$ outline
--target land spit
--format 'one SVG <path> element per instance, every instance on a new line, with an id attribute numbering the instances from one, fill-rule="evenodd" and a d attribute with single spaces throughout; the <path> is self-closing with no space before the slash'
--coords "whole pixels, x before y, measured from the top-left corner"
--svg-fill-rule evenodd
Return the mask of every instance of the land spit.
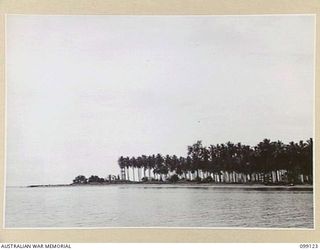
<path id="1" fill-rule="evenodd" d="M 313 191 L 313 185 L 307 184 L 296 185 L 288 184 L 271 184 L 249 183 L 206 183 L 184 182 L 179 183 L 159 182 L 108 182 L 102 183 L 96 183 L 74 184 L 75 183 L 69 184 L 58 184 L 36 185 L 31 185 L 27 186 L 28 188 L 47 187 L 76 187 L 99 186 L 106 186 L 110 185 L 115 186 L 127 186 L 131 185 L 138 186 L 143 186 L 158 187 L 163 186 L 175 188 L 173 187 L 186 187 L 184 188 L 190 187 L 194 188 L 199 187 L 199 188 L 203 187 L 224 188 L 228 188 L 232 189 L 236 188 L 255 189 L 270 189 L 275 190 L 279 189 L 292 190 L 304 190 Z"/>

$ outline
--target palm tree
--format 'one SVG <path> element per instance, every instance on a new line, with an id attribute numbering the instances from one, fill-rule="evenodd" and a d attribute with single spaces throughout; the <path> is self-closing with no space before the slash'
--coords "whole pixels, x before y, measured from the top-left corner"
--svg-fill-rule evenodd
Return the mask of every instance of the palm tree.
<path id="1" fill-rule="evenodd" d="M 130 164 L 132 168 L 133 177 L 133 181 L 135 181 L 135 169 L 137 166 L 137 161 L 135 157 L 131 157 L 130 160 Z"/>
<path id="2" fill-rule="evenodd" d="M 301 140 L 299 143 L 294 143 L 294 147 L 293 152 L 291 151 L 294 155 L 291 159 L 294 161 L 292 170 L 293 178 L 294 182 L 303 182 L 303 177 L 301 177 L 303 166 L 305 163 L 307 159 L 305 159 L 304 154 L 305 148 L 307 147 L 307 143 Z"/>
<path id="3" fill-rule="evenodd" d="M 171 172 L 171 170 L 173 171 L 172 163 L 173 163 L 171 158 L 170 155 L 166 155 L 164 159 L 164 167 L 169 170 L 169 168 Z"/>
<path id="4" fill-rule="evenodd" d="M 279 182 L 281 177 L 281 173 L 280 171 L 281 169 L 285 169 L 286 167 L 287 162 L 286 161 L 286 155 L 285 146 L 282 142 L 278 140 L 278 141 L 270 143 L 272 144 L 274 149 L 272 155 L 273 162 L 273 166 L 271 168 L 272 171 L 276 173 L 275 174 L 274 182 Z"/>
<path id="5" fill-rule="evenodd" d="M 121 170 L 121 176 L 122 180 L 125 180 L 126 178 L 125 169 L 126 165 L 125 163 L 125 159 L 122 155 L 118 160 L 118 164 Z"/>
<path id="6" fill-rule="evenodd" d="M 305 163 L 303 166 L 302 172 L 306 177 L 306 181 L 310 183 L 314 182 L 313 181 L 313 141 L 311 137 L 306 143 L 306 147 L 304 148 L 303 155 L 303 162 Z"/>
<path id="7" fill-rule="evenodd" d="M 137 157 L 136 161 L 136 165 L 138 173 L 138 180 L 140 183 L 141 179 L 141 169 L 143 164 L 142 159 L 142 157 L 140 156 L 138 157 Z"/>
<path id="8" fill-rule="evenodd" d="M 292 183 L 295 182 L 296 164 L 297 166 L 298 158 L 298 146 L 295 142 L 291 141 L 286 147 L 288 162 L 287 167 L 287 174 L 288 182 Z"/>
<path id="9" fill-rule="evenodd" d="M 185 176 L 187 180 L 191 180 L 191 176 L 192 164 L 192 160 L 190 156 L 187 156 L 184 161 L 183 170 Z"/>
<path id="10" fill-rule="evenodd" d="M 210 145 L 209 148 L 209 168 L 211 173 L 214 174 L 214 181 L 219 182 L 221 182 L 220 174 L 223 169 L 224 162 L 222 156 L 222 152 L 221 148 L 219 144 L 215 145 Z"/>
<path id="11" fill-rule="evenodd" d="M 246 182 L 251 182 L 252 180 L 252 175 L 254 167 L 255 160 L 254 157 L 254 151 L 250 146 L 244 145 L 242 145 L 241 153 L 241 157 L 242 157 L 240 162 L 241 170 L 240 170 L 241 172 L 246 174 Z"/>
<path id="12" fill-rule="evenodd" d="M 169 166 L 168 164 L 169 168 L 168 169 L 169 171 L 175 173 L 173 174 L 178 174 L 179 171 L 181 175 L 181 171 L 178 170 L 180 162 L 179 161 L 178 157 L 175 155 L 173 155 L 170 159 L 169 157 L 170 161 L 169 159 Z"/>
<path id="13" fill-rule="evenodd" d="M 238 182 L 238 177 L 236 172 L 237 168 L 236 153 L 236 148 L 234 144 L 229 141 L 229 142 L 226 143 L 225 148 L 226 152 L 225 157 L 226 155 L 226 160 L 225 165 L 226 163 L 226 169 L 229 175 L 230 172 L 231 174 L 233 183 L 234 182 Z"/>
<path id="14" fill-rule="evenodd" d="M 148 156 L 148 161 L 147 159 L 148 165 L 149 179 L 151 179 L 151 171 L 152 169 L 154 173 L 154 171 L 156 162 L 155 156 L 154 154 L 150 156 Z"/>
<path id="15" fill-rule="evenodd" d="M 124 159 L 124 163 L 127 170 L 127 180 L 130 181 L 129 171 L 130 165 L 131 167 L 130 159 L 131 158 L 127 157 L 125 158 Z"/>
<path id="16" fill-rule="evenodd" d="M 148 157 L 146 155 L 142 155 L 141 157 L 143 170 L 144 176 L 145 178 L 146 176 L 146 171 L 148 167 Z"/>
<path id="17" fill-rule="evenodd" d="M 164 160 L 161 154 L 158 153 L 155 159 L 155 166 L 154 173 L 159 175 L 160 177 L 160 181 L 164 180 L 162 175 L 168 173 L 168 171 L 164 166 Z"/>
<path id="18" fill-rule="evenodd" d="M 202 146 L 200 149 L 200 154 L 199 152 L 200 160 L 200 168 L 202 172 L 203 176 L 203 178 L 206 178 L 208 175 L 210 165 L 209 162 L 210 154 L 209 156 L 209 151 L 206 147 Z"/>
<path id="19" fill-rule="evenodd" d="M 243 164 L 245 164 L 244 159 L 245 150 L 243 145 L 239 142 L 240 143 L 234 144 L 234 153 L 232 157 L 233 159 L 234 166 L 234 170 L 236 173 L 237 182 L 240 183 L 246 182 L 246 175 L 246 166 Z"/>
<path id="20" fill-rule="evenodd" d="M 217 157 L 216 153 L 216 149 L 215 145 L 210 145 L 208 149 L 209 153 L 209 170 L 210 174 L 213 174 L 213 180 L 216 182 L 217 181 L 216 176 L 217 172 L 216 174 L 217 167 L 216 169 L 216 157 Z"/>
<path id="21" fill-rule="evenodd" d="M 177 161 L 176 173 L 178 176 L 182 176 L 184 173 L 184 177 L 186 180 L 186 176 L 184 171 L 186 166 L 186 159 L 183 157 L 179 157 L 179 159 Z"/>
<path id="22" fill-rule="evenodd" d="M 190 156 L 192 160 L 192 169 L 193 173 L 195 170 L 197 179 L 199 178 L 199 170 L 200 166 L 201 154 L 202 143 L 201 141 L 197 141 L 196 143 L 191 146 L 188 146 L 188 156 Z"/>
<path id="23" fill-rule="evenodd" d="M 257 150 L 259 157 L 259 162 L 261 166 L 263 175 L 261 176 L 263 177 L 262 182 L 269 181 L 267 180 L 266 179 L 266 174 L 270 171 L 273 152 L 272 148 L 273 148 L 271 144 L 269 139 L 265 139 L 257 145 Z"/>

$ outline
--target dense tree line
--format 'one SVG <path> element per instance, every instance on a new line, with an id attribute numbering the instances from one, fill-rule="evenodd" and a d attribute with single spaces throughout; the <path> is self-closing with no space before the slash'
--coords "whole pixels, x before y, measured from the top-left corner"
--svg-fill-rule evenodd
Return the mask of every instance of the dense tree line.
<path id="1" fill-rule="evenodd" d="M 129 181 L 145 181 L 149 180 L 158 181 L 176 181 L 181 180 L 203 182 L 238 183 L 312 183 L 313 158 L 312 153 L 313 143 L 312 138 L 306 141 L 292 142 L 285 144 L 280 141 L 272 141 L 265 139 L 253 147 L 239 143 L 235 144 L 230 142 L 207 146 L 203 146 L 201 140 L 187 147 L 187 156 L 166 155 L 164 156 L 159 153 L 147 156 L 143 155 L 135 157 L 126 157 L 122 156 L 118 159 L 118 163 L 121 170 L 121 179 Z"/>

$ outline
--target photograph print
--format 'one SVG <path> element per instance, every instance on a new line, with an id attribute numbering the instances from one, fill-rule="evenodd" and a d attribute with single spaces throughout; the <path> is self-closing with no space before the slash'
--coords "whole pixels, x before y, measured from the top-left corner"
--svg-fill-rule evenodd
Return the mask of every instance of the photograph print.
<path id="1" fill-rule="evenodd" d="M 5 228 L 221 228 L 314 229 L 314 179 L 313 175 L 315 57 L 315 15 L 178 15 L 85 15 L 6 15 L 6 116 L 5 193 Z"/>

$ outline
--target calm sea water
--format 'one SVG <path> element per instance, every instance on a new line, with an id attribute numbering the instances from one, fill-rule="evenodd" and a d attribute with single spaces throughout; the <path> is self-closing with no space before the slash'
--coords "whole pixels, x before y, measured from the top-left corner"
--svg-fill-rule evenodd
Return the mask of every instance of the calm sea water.
<path id="1" fill-rule="evenodd" d="M 5 224 L 6 228 L 50 227 L 232 227 L 277 228 L 313 228 L 313 191 L 295 190 L 287 190 L 221 187 L 187 187 L 164 185 L 159 186 L 147 185 L 124 185 L 112 186 L 105 186 L 57 187 L 47 188 L 43 187 L 35 188 L 7 188 L 6 195 L 6 211 Z"/>

